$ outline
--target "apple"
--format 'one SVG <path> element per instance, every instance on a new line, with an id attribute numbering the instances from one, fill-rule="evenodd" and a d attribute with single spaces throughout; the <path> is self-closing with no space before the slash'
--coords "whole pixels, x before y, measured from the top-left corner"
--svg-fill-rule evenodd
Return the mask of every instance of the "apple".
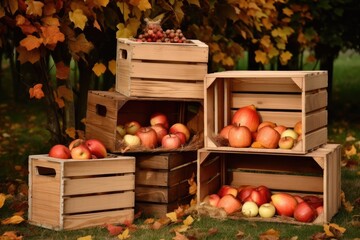
<path id="1" fill-rule="evenodd" d="M 228 138 L 229 144 L 231 147 L 243 148 L 244 147 L 250 147 L 252 142 L 252 136 L 251 132 L 248 127 L 244 126 L 234 126 L 229 130 L 228 134 Z"/>
<path id="2" fill-rule="evenodd" d="M 145 148 L 149 148 L 151 149 L 156 147 L 157 145 L 157 136 L 156 132 L 153 128 L 149 127 L 142 127 L 136 132 L 136 136 L 138 136 L 139 137 L 141 141 L 141 145 L 145 147 Z"/>
<path id="3" fill-rule="evenodd" d="M 256 203 L 251 201 L 249 201 L 245 202 L 242 206 L 242 208 L 241 210 L 243 215 L 247 217 L 254 217 L 258 215 L 259 208 L 257 204 Z"/>
<path id="4" fill-rule="evenodd" d="M 274 216 L 276 212 L 276 210 L 275 206 L 271 203 L 265 203 L 260 206 L 258 212 L 259 210 L 259 215 L 263 218 L 270 218 Z"/>
<path id="5" fill-rule="evenodd" d="M 154 113 L 150 116 L 150 125 L 152 126 L 158 124 L 162 124 L 167 130 L 169 127 L 169 125 L 167 116 L 164 113 L 158 112 Z"/>
<path id="6" fill-rule="evenodd" d="M 186 137 L 186 142 L 188 142 L 190 138 L 190 131 L 187 126 L 181 123 L 176 123 L 172 125 L 169 129 L 169 133 L 173 133 L 180 132 L 184 133 Z"/>
<path id="7" fill-rule="evenodd" d="M 155 130 L 155 131 L 157 135 L 157 140 L 158 144 L 161 144 L 161 142 L 164 136 L 168 134 L 168 132 L 166 128 L 165 129 L 164 125 L 160 124 L 154 124 L 156 125 L 151 125 L 150 127 Z"/>
<path id="8" fill-rule="evenodd" d="M 216 207 L 217 207 L 218 203 L 220 199 L 219 195 L 217 194 L 209 194 L 211 195 L 207 195 L 203 200 L 203 202 L 211 206 Z"/>
<path id="9" fill-rule="evenodd" d="M 261 194 L 260 192 L 255 189 L 253 189 L 253 190 L 249 196 L 245 199 L 245 202 L 252 201 L 250 202 L 254 202 L 258 205 L 256 206 L 259 206 L 269 201 L 267 200 L 265 195 Z"/>
<path id="10" fill-rule="evenodd" d="M 229 185 L 222 185 L 219 190 L 217 194 L 221 197 L 220 198 L 228 194 L 233 195 L 235 197 L 237 197 L 238 191 L 236 188 Z"/>
<path id="11" fill-rule="evenodd" d="M 279 148 L 282 149 L 289 149 L 293 148 L 293 147 L 295 143 L 295 139 L 291 138 L 293 137 L 286 136 L 285 137 L 281 137 L 278 143 Z"/>
<path id="12" fill-rule="evenodd" d="M 236 198 L 231 194 L 227 194 L 220 198 L 220 199 L 217 205 L 218 208 L 223 208 L 227 214 L 231 214 L 241 209 L 242 205 L 238 199 Z"/>
<path id="13" fill-rule="evenodd" d="M 172 133 L 165 135 L 162 139 L 161 146 L 166 149 L 170 150 L 172 149 L 176 149 L 182 146 L 181 141 L 177 135 L 175 134 L 170 134 Z"/>
<path id="14" fill-rule="evenodd" d="M 124 124 L 126 131 L 126 133 L 129 134 L 135 135 L 137 131 L 141 128 L 141 124 L 139 122 L 135 121 L 129 121 L 131 122 L 127 122 Z"/>
<path id="15" fill-rule="evenodd" d="M 124 125 L 120 124 L 116 126 L 116 130 L 118 134 L 122 137 L 124 137 L 126 133 L 126 129 Z"/>
<path id="16" fill-rule="evenodd" d="M 57 144 L 53 146 L 52 146 L 48 154 L 50 158 L 51 157 L 62 159 L 69 159 L 71 158 L 71 154 L 69 148 L 66 146 L 62 144 Z"/>
<path id="17" fill-rule="evenodd" d="M 305 201 L 298 204 L 297 205 L 294 211 L 294 216 L 295 220 L 302 222 L 312 222 L 317 216 L 317 211 L 309 204 Z"/>
<path id="18" fill-rule="evenodd" d="M 301 196 L 297 195 L 293 195 L 293 197 L 298 201 L 296 202 L 300 203 L 304 201 Z"/>
<path id="19" fill-rule="evenodd" d="M 302 135 L 302 121 L 301 120 L 297 122 L 296 122 L 293 129 L 294 129 L 294 130 L 298 135 Z"/>
<path id="20" fill-rule="evenodd" d="M 322 206 L 323 206 L 323 198 L 317 197 L 319 196 L 311 195 L 306 195 L 302 197 L 303 200 L 308 203 L 314 208 L 316 209 L 317 207 Z"/>
<path id="21" fill-rule="evenodd" d="M 272 202 L 276 209 L 278 215 L 288 216 L 289 217 L 293 217 L 294 211 L 297 205 L 298 204 L 296 199 L 291 195 L 287 193 L 276 193 L 271 196 L 271 198 Z"/>
<path id="22" fill-rule="evenodd" d="M 255 188 L 254 186 L 246 185 L 248 186 L 243 186 L 239 188 L 238 189 L 238 199 L 242 202 L 240 203 L 244 203 L 246 199 L 248 199 L 252 192 Z"/>
<path id="23" fill-rule="evenodd" d="M 263 185 L 261 185 L 257 187 L 256 186 L 255 191 L 257 191 L 265 198 L 266 202 L 270 202 L 271 200 L 271 196 L 272 194 L 269 188 Z"/>
<path id="24" fill-rule="evenodd" d="M 294 139 L 295 140 L 299 139 L 298 138 L 298 135 L 293 129 L 290 128 L 286 129 L 283 133 L 282 131 L 281 138 L 284 137 L 290 137 Z"/>
<path id="25" fill-rule="evenodd" d="M 288 128 L 286 126 L 282 125 L 277 125 L 277 126 L 273 128 L 281 135 L 283 131 L 284 131 Z"/>
<path id="26" fill-rule="evenodd" d="M 84 143 L 77 145 L 76 145 L 70 150 L 72 159 L 76 159 L 81 160 L 91 159 L 92 157 L 92 155 L 90 150 Z"/>
<path id="27" fill-rule="evenodd" d="M 232 125 L 227 125 L 221 129 L 219 134 L 222 138 L 227 139 L 228 139 L 228 135 L 229 131 L 234 125 L 230 124 Z"/>
<path id="28" fill-rule="evenodd" d="M 261 128 L 265 126 L 269 126 L 273 128 L 274 128 L 278 125 L 277 124 L 271 121 L 265 121 L 261 122 L 258 126 L 257 131 L 261 129 Z"/>
<path id="29" fill-rule="evenodd" d="M 280 134 L 273 128 L 269 126 L 265 126 L 258 131 L 256 138 L 256 142 L 258 142 L 264 147 L 270 149 L 274 149 L 278 147 L 278 143 L 280 139 Z"/>
<path id="30" fill-rule="evenodd" d="M 324 207 L 322 206 L 320 206 L 316 208 L 317 214 L 318 216 L 322 214 L 324 210 Z"/>
<path id="31" fill-rule="evenodd" d="M 237 110 L 232 117 L 232 121 L 231 123 L 237 126 L 244 126 L 248 127 L 251 132 L 253 132 L 257 131 L 257 129 L 260 123 L 260 117 L 254 105 L 250 105 L 248 106 L 242 107 Z"/>
<path id="32" fill-rule="evenodd" d="M 84 143 L 85 141 L 85 140 L 78 138 L 79 139 L 75 139 L 71 141 L 68 147 L 71 152 L 72 148 L 74 148 L 74 147 Z"/>
<path id="33" fill-rule="evenodd" d="M 141 145 L 141 140 L 138 136 L 130 134 L 126 134 L 123 138 L 123 141 L 125 145 L 131 148 L 137 147 Z"/>
<path id="34" fill-rule="evenodd" d="M 96 156 L 96 158 L 105 158 L 107 155 L 107 150 L 105 146 L 100 140 L 96 139 L 89 139 L 85 141 L 85 144 L 89 149 L 92 155 Z"/>
<path id="35" fill-rule="evenodd" d="M 176 132 L 173 134 L 177 135 L 181 142 L 181 145 L 184 145 L 186 142 L 186 137 L 184 133 L 182 132 Z"/>

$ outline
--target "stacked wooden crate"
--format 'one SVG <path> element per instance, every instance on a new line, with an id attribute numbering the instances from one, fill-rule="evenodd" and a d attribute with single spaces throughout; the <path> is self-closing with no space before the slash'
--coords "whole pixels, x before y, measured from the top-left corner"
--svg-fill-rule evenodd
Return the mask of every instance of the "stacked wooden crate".
<path id="1" fill-rule="evenodd" d="M 203 110 L 204 78 L 207 73 L 208 53 L 208 46 L 197 40 L 191 40 L 187 43 L 138 42 L 130 39 L 119 38 L 117 44 L 117 68 L 115 92 L 101 91 L 89 91 L 88 96 L 86 130 L 86 138 L 95 138 L 101 140 L 112 153 L 136 157 L 135 188 L 135 207 L 146 214 L 159 216 L 175 209 L 181 204 L 189 203 L 193 196 L 189 195 L 187 180 L 197 173 L 197 150 L 203 147 L 203 133 L 204 125 Z M 185 124 L 191 132 L 191 139 L 184 147 L 170 151 L 157 147 L 153 149 L 136 148 L 129 150 L 123 145 L 122 138 L 116 131 L 116 127 L 120 124 L 135 120 L 143 126 L 150 126 L 149 119 L 154 112 L 164 113 L 168 118 L 170 125 L 179 122 Z"/>
<path id="2" fill-rule="evenodd" d="M 202 201 L 205 196 L 217 192 L 222 185 L 231 185 L 237 187 L 244 185 L 266 185 L 274 192 L 285 192 L 302 195 L 315 194 L 324 199 L 324 212 L 313 223 L 322 224 L 331 220 L 340 207 L 340 193 L 341 189 L 340 172 L 340 162 L 341 154 L 340 145 L 332 144 L 327 144 L 327 72 L 321 71 L 229 71 L 207 74 L 204 80 L 204 148 L 198 151 L 198 202 Z M 302 121 L 301 140 L 291 149 L 271 149 L 250 147 L 246 148 L 237 148 L 224 145 L 218 139 L 220 130 L 231 123 L 232 116 L 237 109 L 253 104 L 261 117 L 261 121 L 269 121 L 292 129 L 296 122 Z M 287 218 L 281 222 L 289 222 Z"/>

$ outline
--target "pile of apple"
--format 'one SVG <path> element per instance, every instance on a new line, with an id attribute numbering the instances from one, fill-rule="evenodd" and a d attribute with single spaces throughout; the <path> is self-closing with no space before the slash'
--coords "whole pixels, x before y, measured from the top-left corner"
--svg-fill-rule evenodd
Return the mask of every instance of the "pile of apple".
<path id="1" fill-rule="evenodd" d="M 123 124 L 119 124 L 116 128 L 117 132 L 122 139 L 123 144 L 130 149 L 134 149 L 138 147 L 143 147 L 147 149 L 153 149 L 157 147 L 161 147 L 167 150 L 172 150 L 177 149 L 183 146 L 189 142 L 191 134 L 189 128 L 185 124 L 178 122 L 170 126 L 167 116 L 163 113 L 159 112 L 155 112 L 150 116 L 149 125 L 145 126 L 141 126 L 139 122 L 135 120 L 127 122 Z"/>
<path id="2" fill-rule="evenodd" d="M 246 217 L 255 217 L 259 216 L 263 218 L 270 218 L 276 215 L 282 216 L 291 217 L 300 222 L 311 222 L 315 220 L 317 216 L 323 212 L 323 199 L 314 195 L 306 195 L 302 196 L 285 193 L 272 193 L 268 187 L 262 185 L 257 187 L 253 186 L 245 186 L 235 187 L 228 185 L 223 185 L 218 192 L 206 196 L 202 202 L 211 206 L 224 209 L 227 214 L 232 214 L 239 211 Z"/>
<path id="3" fill-rule="evenodd" d="M 85 140 L 80 138 L 74 140 L 70 142 L 69 146 L 61 144 L 57 144 L 52 146 L 48 154 L 50 158 L 51 157 L 62 159 L 76 159 L 81 160 L 94 159 L 103 158 L 107 157 L 107 150 L 104 144 L 100 140 L 96 139 L 91 139 Z"/>
<path id="4" fill-rule="evenodd" d="M 278 148 L 285 149 L 292 149 L 296 143 L 301 140 L 302 132 L 302 122 L 300 121 L 296 122 L 292 128 L 287 127 L 282 125 L 278 125 L 274 122 L 268 121 L 261 121 L 261 118 L 254 105 L 250 105 L 248 106 L 242 107 L 237 110 L 232 117 L 231 124 L 225 126 L 220 130 L 219 135 L 221 139 L 225 139 L 231 147 L 243 148 L 248 147 L 274 149 Z"/>

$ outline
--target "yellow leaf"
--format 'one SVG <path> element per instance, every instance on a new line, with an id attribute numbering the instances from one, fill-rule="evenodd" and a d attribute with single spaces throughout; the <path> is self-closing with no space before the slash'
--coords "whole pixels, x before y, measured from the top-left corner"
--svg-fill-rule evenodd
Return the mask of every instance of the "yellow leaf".
<path id="1" fill-rule="evenodd" d="M 292 54 L 288 51 L 286 51 L 280 54 L 280 60 L 281 64 L 286 65 L 288 61 L 292 58 Z"/>
<path id="2" fill-rule="evenodd" d="M 354 136 L 350 135 L 346 137 L 346 142 L 351 142 L 356 140 L 356 138 Z"/>
<path id="3" fill-rule="evenodd" d="M 62 85 L 57 88 L 57 93 L 58 97 L 63 98 L 68 101 L 71 102 L 73 101 L 73 91 L 65 86 L 66 85 Z"/>
<path id="4" fill-rule="evenodd" d="M 351 158 L 350 157 L 355 155 L 357 154 L 357 150 L 355 146 L 353 145 L 349 146 L 351 147 L 346 147 L 345 150 L 345 154 L 347 158 Z"/>
<path id="5" fill-rule="evenodd" d="M 194 220 L 190 214 L 188 217 L 187 215 L 187 217 L 183 222 L 184 225 L 190 226 L 194 221 Z"/>
<path id="6" fill-rule="evenodd" d="M 271 29 L 273 25 L 270 21 L 269 18 L 263 18 L 261 19 L 262 23 L 267 30 L 270 30 Z"/>
<path id="7" fill-rule="evenodd" d="M 293 11 L 290 9 L 286 7 L 282 10 L 284 14 L 290 17 L 293 15 Z"/>
<path id="8" fill-rule="evenodd" d="M 116 37 L 119 38 L 129 38 L 133 36 L 133 34 L 131 30 L 125 27 L 126 26 L 122 23 L 119 23 L 117 26 L 118 30 L 119 29 L 116 33 Z"/>
<path id="9" fill-rule="evenodd" d="M 85 236 L 77 238 L 77 240 L 92 240 L 92 236 L 90 235 L 86 235 L 88 236 Z"/>
<path id="10" fill-rule="evenodd" d="M 147 9 L 151 9 L 152 6 L 151 5 L 148 0 L 140 0 L 138 5 L 136 6 L 142 11 L 146 11 Z"/>
<path id="11" fill-rule="evenodd" d="M 279 55 L 279 51 L 274 47 L 272 47 L 274 46 L 270 47 L 268 54 L 269 58 L 271 58 L 275 57 Z"/>
<path id="12" fill-rule="evenodd" d="M 73 139 L 75 139 L 76 133 L 76 131 L 74 127 L 70 127 L 65 130 L 65 131 L 68 136 Z"/>
<path id="13" fill-rule="evenodd" d="M 117 6 L 120 10 L 120 11 L 122 14 L 124 18 L 125 23 L 129 18 L 129 15 L 131 11 L 130 10 L 129 6 L 127 2 L 117 2 Z"/>
<path id="14" fill-rule="evenodd" d="M 176 227 L 173 229 L 173 231 L 181 233 L 184 232 L 189 231 L 187 230 L 191 227 L 187 225 L 181 225 Z"/>
<path id="15" fill-rule="evenodd" d="M 154 223 L 155 219 L 154 221 L 154 218 L 147 218 L 144 222 L 144 224 L 150 224 Z"/>
<path id="16" fill-rule="evenodd" d="M 20 41 L 20 45 L 26 48 L 26 50 L 30 51 L 34 49 L 39 48 L 43 41 L 43 39 L 41 38 L 36 38 L 38 37 L 31 35 L 29 35 Z"/>
<path id="17" fill-rule="evenodd" d="M 122 233 L 118 235 L 118 238 L 121 240 L 127 239 L 130 238 L 129 231 L 129 230 L 127 227 Z"/>
<path id="18" fill-rule="evenodd" d="M 114 60 L 110 60 L 108 63 L 108 68 L 110 72 L 114 75 L 116 75 L 116 61 Z"/>
<path id="19" fill-rule="evenodd" d="M 168 217 L 172 222 L 176 222 L 177 220 L 177 214 L 174 212 L 168 212 L 170 213 L 166 213 L 166 217 Z"/>
<path id="20" fill-rule="evenodd" d="M 106 66 L 102 63 L 97 63 L 93 66 L 92 70 L 98 77 L 103 74 L 106 70 Z"/>
<path id="21" fill-rule="evenodd" d="M 347 230 L 345 228 L 341 227 L 338 225 L 334 223 L 329 223 L 331 224 L 325 224 L 323 225 L 324 231 L 326 235 L 326 236 L 330 237 L 334 237 L 335 236 L 333 232 L 333 231 L 332 227 L 333 228 L 337 231 L 341 232 L 339 233 L 343 233 Z"/>
<path id="22" fill-rule="evenodd" d="M 261 38 L 260 43 L 260 44 L 267 48 L 269 48 L 271 45 L 271 40 L 269 35 L 265 35 Z"/>
<path id="23" fill-rule="evenodd" d="M 127 27 L 126 28 L 131 32 L 132 36 L 135 36 L 137 34 L 138 30 L 139 26 L 140 28 L 141 22 L 138 20 L 140 19 L 134 18 L 130 18 L 127 24 Z"/>
<path id="24" fill-rule="evenodd" d="M 26 5 L 28 5 L 26 10 L 26 14 L 31 15 L 38 16 L 42 16 L 42 9 L 44 5 L 45 4 L 39 1 L 29 0 L 25 2 L 28 4 Z"/>
<path id="25" fill-rule="evenodd" d="M 234 61 L 232 57 L 228 56 L 222 60 L 222 64 L 225 66 L 229 66 L 230 67 L 234 66 Z"/>
<path id="26" fill-rule="evenodd" d="M 18 215 L 13 215 L 12 217 L 8 218 L 5 219 L 0 222 L 5 225 L 12 224 L 18 224 L 24 221 L 24 218 Z"/>
<path id="27" fill-rule="evenodd" d="M 94 0 L 94 3 L 99 6 L 106 7 L 108 5 L 109 1 L 110 0 Z"/>
<path id="28" fill-rule="evenodd" d="M 84 30 L 85 25 L 88 19 L 87 18 L 84 14 L 82 9 L 76 9 L 73 11 L 69 11 L 69 17 L 72 23 L 73 22 L 75 26 L 75 28 L 81 28 L 79 29 Z"/>
<path id="29" fill-rule="evenodd" d="M 45 17 L 40 20 L 44 23 L 44 25 L 52 26 L 56 26 L 56 27 L 60 26 L 60 23 L 58 18 L 50 17 Z"/>
<path id="30" fill-rule="evenodd" d="M 350 202 L 346 200 L 345 195 L 346 194 L 342 191 L 340 195 L 341 201 L 344 207 L 347 212 L 352 212 L 354 208 L 354 207 Z"/>
<path id="31" fill-rule="evenodd" d="M 182 1 L 176 1 L 175 4 L 174 9 L 176 18 L 178 22 L 182 22 L 184 15 L 184 13 L 182 9 L 183 4 Z"/>
<path id="32" fill-rule="evenodd" d="M 5 10 L 1 5 L 0 7 L 0 18 L 4 17 L 5 15 Z M 17 3 L 17 1 L 12 1 L 15 2 Z"/>
<path id="33" fill-rule="evenodd" d="M 1 193 L 0 194 L 0 208 L 2 208 L 5 202 L 6 198 L 5 194 Z"/>
<path id="34" fill-rule="evenodd" d="M 197 204 L 197 199 L 196 198 L 192 198 L 190 202 L 190 206 L 196 206 Z"/>
<path id="35" fill-rule="evenodd" d="M 178 233 L 180 232 L 175 232 L 176 236 L 172 238 L 174 239 L 172 240 L 189 240 L 185 235 Z"/>
<path id="36" fill-rule="evenodd" d="M 266 64 L 268 60 L 267 61 L 266 53 L 260 50 L 256 50 L 255 53 L 255 61 L 258 62 L 263 63 L 261 64 Z"/>
<path id="37" fill-rule="evenodd" d="M 221 52 L 217 52 L 219 53 L 215 53 L 212 58 L 212 60 L 216 63 L 220 63 L 218 62 L 222 61 L 223 58 L 224 60 L 225 54 Z"/>

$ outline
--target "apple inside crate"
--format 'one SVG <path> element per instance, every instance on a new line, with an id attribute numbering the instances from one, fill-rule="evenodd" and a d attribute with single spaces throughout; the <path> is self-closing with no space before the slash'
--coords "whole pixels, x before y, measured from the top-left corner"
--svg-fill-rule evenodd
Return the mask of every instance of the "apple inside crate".
<path id="1" fill-rule="evenodd" d="M 160 112 L 166 115 L 170 127 L 176 123 L 182 123 L 190 130 L 190 137 L 186 144 L 171 151 L 187 151 L 196 150 L 203 147 L 203 105 L 202 100 L 195 100 L 151 98 L 145 98 L 127 97 L 117 92 L 101 91 L 88 91 L 88 97 L 86 123 L 86 139 L 94 138 L 102 141 L 108 150 L 113 153 L 136 152 L 169 152 L 159 144 L 154 148 L 149 149 L 142 146 L 135 147 L 128 149 L 122 137 L 117 131 L 117 126 L 124 125 L 129 122 L 136 121 L 142 126 L 150 126 L 150 119 L 152 114 Z"/>
<path id="2" fill-rule="evenodd" d="M 166 213 L 171 212 L 178 208 L 181 205 L 188 205 L 195 196 L 189 192 L 190 185 L 188 181 L 193 178 L 196 182 L 197 164 L 197 151 L 183 151 L 179 152 L 157 153 L 129 153 L 136 158 L 135 186 L 135 208 L 137 212 L 141 212 L 146 215 L 159 217 L 163 217 Z"/>
<path id="3" fill-rule="evenodd" d="M 207 74 L 205 78 L 204 115 L 204 142 L 205 148 L 213 150 L 242 151 L 289 153 L 293 153 L 304 154 L 317 148 L 327 143 L 327 120 L 328 116 L 327 107 L 328 95 L 327 91 L 328 81 L 327 71 L 226 71 L 215 73 Z M 300 140 L 290 149 L 271 148 L 239 147 L 240 148 L 230 147 L 219 140 L 219 132 L 226 126 L 232 123 L 232 118 L 238 109 L 250 105 L 254 105 L 260 116 L 260 122 L 270 121 L 278 125 L 282 125 L 287 128 L 294 129 L 296 123 L 301 121 L 301 129 Z"/>
<path id="4" fill-rule="evenodd" d="M 117 42 L 116 81 L 116 91 L 128 97 L 144 97 L 188 99 L 203 99 L 204 92 L 203 87 L 204 76 L 207 74 L 208 64 L 208 46 L 204 43 L 198 40 L 191 40 L 187 43 L 174 43 L 144 42 L 138 42 L 131 39 L 119 38 Z"/>
<path id="5" fill-rule="evenodd" d="M 135 192 L 135 158 L 128 156 L 120 156 L 110 155 L 106 158 L 98 159 L 81 160 L 52 158 L 45 154 L 41 155 L 29 155 L 29 204 L 28 215 L 29 223 L 35 225 L 54 230 L 71 230 L 103 225 L 106 224 L 120 224 L 132 222 L 134 218 Z"/>
<path id="6" fill-rule="evenodd" d="M 272 194 L 279 193 L 287 193 L 292 195 L 307 196 L 316 196 L 323 199 L 323 211 L 311 224 L 323 224 L 329 222 L 339 209 L 341 204 L 340 193 L 341 195 L 341 171 L 340 167 L 341 153 L 341 146 L 337 144 L 327 144 L 312 152 L 303 155 L 295 154 L 275 154 L 215 151 L 204 149 L 198 150 L 198 170 L 197 177 L 198 189 L 197 202 L 201 203 L 206 196 L 218 192 L 222 186 L 227 185 L 234 187 L 238 189 L 242 186 L 249 185 L 257 187 L 263 185 L 270 189 Z M 271 218 L 262 218 L 258 216 L 251 218 L 244 218 L 251 220 L 292 223 L 297 224 L 305 224 L 305 223 L 297 221 L 292 217 L 285 217 L 276 215 Z"/>

